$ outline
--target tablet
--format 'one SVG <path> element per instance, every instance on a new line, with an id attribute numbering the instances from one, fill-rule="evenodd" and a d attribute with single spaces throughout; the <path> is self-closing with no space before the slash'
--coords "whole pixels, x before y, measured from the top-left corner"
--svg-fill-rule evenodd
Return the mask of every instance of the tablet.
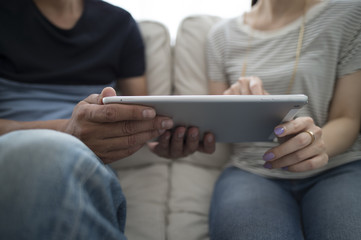
<path id="1" fill-rule="evenodd" d="M 168 116 L 172 118 L 176 126 L 183 126 L 188 127 L 193 126 L 199 128 L 201 135 L 207 132 L 212 132 L 215 136 L 217 142 L 229 142 L 227 143 L 245 142 L 272 141 L 275 137 L 273 133 L 274 128 L 279 124 L 283 122 L 292 120 L 300 109 L 307 103 L 309 97 L 301 94 L 299 95 L 180 95 L 158 96 L 122 96 L 106 97 L 102 99 L 104 104 L 116 103 L 144 105 L 155 108 L 158 115 Z"/>

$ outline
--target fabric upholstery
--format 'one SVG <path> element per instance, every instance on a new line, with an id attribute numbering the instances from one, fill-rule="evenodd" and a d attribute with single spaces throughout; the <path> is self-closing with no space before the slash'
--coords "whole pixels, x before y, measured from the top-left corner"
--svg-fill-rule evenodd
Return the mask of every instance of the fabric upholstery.
<path id="1" fill-rule="evenodd" d="M 174 240 L 182 239 L 193 240 L 208 240 L 208 212 L 213 186 L 221 170 L 227 163 L 229 155 L 229 146 L 225 144 L 217 144 L 217 150 L 213 155 L 196 153 L 188 157 L 172 160 L 158 157 L 145 146 L 141 150 L 129 157 L 113 163 L 112 167 L 116 172 L 127 200 L 127 210 L 126 235 L 129 240 L 161 240 L 165 239 Z M 138 21 L 145 42 L 146 50 L 146 62 L 147 66 L 146 73 L 149 95 L 182 94 L 207 94 L 207 79 L 205 65 L 205 43 L 208 32 L 211 26 L 219 21 L 220 17 L 202 15 L 186 17 L 180 25 L 174 47 L 170 42 L 169 32 L 162 23 L 151 21 Z"/>

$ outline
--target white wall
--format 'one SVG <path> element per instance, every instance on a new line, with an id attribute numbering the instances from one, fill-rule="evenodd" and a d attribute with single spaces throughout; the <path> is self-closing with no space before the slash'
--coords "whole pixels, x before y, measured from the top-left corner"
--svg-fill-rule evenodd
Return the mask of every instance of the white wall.
<path id="1" fill-rule="evenodd" d="M 227 18 L 230 17 L 237 16 L 250 9 L 251 0 L 174 0 L 105 0 L 113 4 L 121 7 L 129 11 L 136 20 L 155 20 L 164 23 L 169 29 L 172 39 L 175 37 L 178 25 L 183 18 L 189 15 L 196 14 L 209 14 Z"/>

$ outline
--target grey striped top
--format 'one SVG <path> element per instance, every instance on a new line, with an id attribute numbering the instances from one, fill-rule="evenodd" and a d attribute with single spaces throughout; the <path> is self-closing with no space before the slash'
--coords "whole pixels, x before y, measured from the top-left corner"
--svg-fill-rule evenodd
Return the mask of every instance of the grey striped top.
<path id="1" fill-rule="evenodd" d="M 307 13 L 304 38 L 302 50 L 294 85 L 291 93 L 297 94 L 302 93 L 309 96 L 309 104 L 301 110 L 299 116 L 311 116 L 317 125 L 322 127 L 326 123 L 328 116 L 328 111 L 336 81 L 343 76 L 361 70 L 361 0 L 326 0 L 311 8 Z M 247 76 L 257 76 L 261 78 L 267 91 L 271 94 L 285 94 L 293 71 L 300 26 L 303 18 L 298 19 L 279 30 L 271 31 L 262 31 L 252 30 L 243 23 L 243 16 L 239 17 L 225 20 L 213 27 L 209 35 L 207 46 L 207 61 L 208 77 L 213 81 L 220 81 L 232 84 L 240 77 L 246 50 L 250 45 L 248 59 Z M 326 167 L 303 173 L 296 173 L 275 169 L 269 170 L 263 168 L 264 161 L 262 159 L 263 154 L 277 143 L 239 143 L 233 145 L 232 161 L 234 165 L 251 172 L 269 177 L 286 178 L 293 179 L 309 177 L 317 173 L 336 166 L 361 159 L 361 134 L 352 147 L 345 152 L 330 159 Z M 248 44 L 252 32 L 252 45 Z"/>

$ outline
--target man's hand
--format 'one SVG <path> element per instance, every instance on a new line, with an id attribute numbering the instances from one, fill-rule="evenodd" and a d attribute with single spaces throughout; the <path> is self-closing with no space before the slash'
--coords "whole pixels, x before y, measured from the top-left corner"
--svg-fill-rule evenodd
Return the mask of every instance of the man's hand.
<path id="1" fill-rule="evenodd" d="M 163 134 L 168 129 L 173 128 L 173 122 L 170 118 L 164 117 L 157 117 L 154 109 L 149 107 L 136 105 L 116 104 L 103 105 L 102 101 L 103 97 L 116 96 L 115 90 L 111 88 L 105 88 L 100 95 L 96 94 L 91 95 L 79 103 L 74 109 L 71 119 L 68 120 L 64 130 L 65 132 L 75 136 L 81 140 L 105 163 L 109 163 L 131 155 L 141 148 L 146 142 Z"/>
<path id="2" fill-rule="evenodd" d="M 152 152 L 153 152 L 159 156 L 167 158 L 176 158 L 185 157 L 197 151 L 210 154 L 215 151 L 215 138 L 213 134 L 209 133 L 205 134 L 201 140 L 198 128 L 192 127 L 188 129 L 184 127 L 177 127 L 173 132 L 167 131 L 159 137 L 158 142 L 154 142 L 148 143 L 148 145 Z"/>

